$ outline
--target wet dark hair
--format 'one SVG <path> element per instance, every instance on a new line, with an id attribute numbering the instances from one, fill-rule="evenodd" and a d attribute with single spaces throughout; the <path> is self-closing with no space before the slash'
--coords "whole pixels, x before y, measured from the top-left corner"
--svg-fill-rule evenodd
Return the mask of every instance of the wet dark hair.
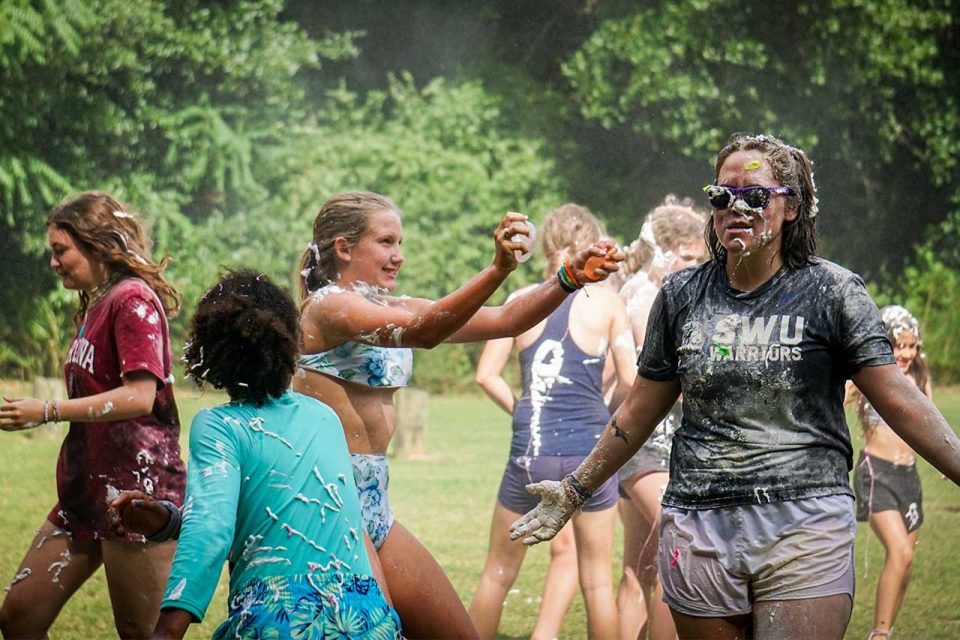
<path id="1" fill-rule="evenodd" d="M 189 335 L 185 345 L 183 359 L 187 372 L 199 385 L 209 384 L 218 389 L 225 389 L 233 400 L 263 404 L 271 397 L 276 398 L 283 394 L 289 385 L 294 371 L 300 336 L 297 309 L 289 293 L 272 282 L 266 275 L 245 269 L 228 272 L 202 297 L 191 320 Z"/>
<path id="2" fill-rule="evenodd" d="M 47 224 L 68 233 L 82 251 L 104 263 L 111 275 L 139 277 L 156 293 L 167 315 L 174 315 L 179 309 L 179 295 L 175 288 L 164 278 L 163 273 L 171 258 L 166 257 L 158 263 L 151 258 L 152 243 L 144 230 L 139 217 L 107 193 L 99 191 L 87 191 L 58 205 L 48 215 Z M 89 292 L 79 291 L 79 307 L 74 318 L 78 327 L 81 323 L 90 301 Z"/>
<path id="3" fill-rule="evenodd" d="M 781 185 L 790 187 L 795 195 L 786 196 L 790 207 L 796 209 L 798 214 L 793 221 L 784 221 L 782 229 L 782 256 L 785 264 L 792 269 L 797 269 L 809 263 L 816 254 L 817 246 L 816 221 L 818 206 L 812 164 L 803 151 L 773 136 L 758 134 L 735 133 L 715 158 L 715 183 L 726 160 L 736 151 L 759 150 L 771 166 L 773 176 Z M 727 253 L 720 243 L 713 226 L 713 218 L 711 214 L 704 230 L 704 237 L 712 258 L 724 262 Z"/>

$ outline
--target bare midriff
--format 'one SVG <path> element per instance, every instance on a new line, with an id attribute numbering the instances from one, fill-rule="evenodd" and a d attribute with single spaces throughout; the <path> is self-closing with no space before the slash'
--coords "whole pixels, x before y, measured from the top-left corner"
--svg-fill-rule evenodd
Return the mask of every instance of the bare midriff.
<path id="1" fill-rule="evenodd" d="M 882 423 L 864 428 L 866 443 L 863 450 L 869 455 L 876 458 L 899 465 L 910 465 L 915 463 L 916 457 L 914 450 L 895 433 L 888 425 Z"/>
<path id="2" fill-rule="evenodd" d="M 392 398 L 397 388 L 370 387 L 352 383 L 323 374 L 300 369 L 294 377 L 292 387 L 294 391 L 313 397 L 330 406 L 337 414 L 343 426 L 349 451 L 355 454 L 366 454 L 385 455 L 396 426 L 396 412 Z"/>

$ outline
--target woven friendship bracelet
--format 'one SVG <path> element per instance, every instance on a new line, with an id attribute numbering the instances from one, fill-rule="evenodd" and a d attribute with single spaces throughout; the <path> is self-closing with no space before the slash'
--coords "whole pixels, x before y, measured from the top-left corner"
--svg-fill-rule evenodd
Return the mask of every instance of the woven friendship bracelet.
<path id="1" fill-rule="evenodd" d="M 580 288 L 574 279 L 568 273 L 565 265 L 562 265 L 557 273 L 558 282 L 563 290 L 568 293 L 572 293 L 576 291 Z"/>
<path id="2" fill-rule="evenodd" d="M 584 287 L 584 283 L 580 281 L 576 274 L 576 271 L 573 265 L 572 261 L 568 260 L 564 265 L 565 268 L 568 274 L 577 287 L 578 289 Z"/>

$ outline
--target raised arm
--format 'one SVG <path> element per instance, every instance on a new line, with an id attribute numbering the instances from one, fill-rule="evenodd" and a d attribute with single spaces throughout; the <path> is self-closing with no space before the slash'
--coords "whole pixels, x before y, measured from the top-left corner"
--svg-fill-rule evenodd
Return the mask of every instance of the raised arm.
<path id="1" fill-rule="evenodd" d="M 526 215 L 511 212 L 505 216 L 493 234 L 496 242 L 495 258 L 492 264 L 477 274 L 461 287 L 437 301 L 419 299 L 382 297 L 330 287 L 311 297 L 304 304 L 301 322 L 305 350 L 311 352 L 327 350 L 348 340 L 386 346 L 432 348 L 443 341 L 466 323 L 517 266 L 514 250 L 522 250 L 526 245 L 510 240 L 516 234 L 527 235 Z"/>
<path id="2" fill-rule="evenodd" d="M 510 531 L 511 539 L 523 538 L 524 544 L 532 544 L 553 538 L 581 504 L 605 481 L 615 473 L 643 444 L 680 396 L 680 384 L 678 380 L 660 382 L 638 376 L 630 392 L 602 433 L 597 445 L 573 473 L 560 481 L 544 481 L 527 487 L 529 492 L 542 495 L 539 505 L 512 524 Z"/>
<path id="3" fill-rule="evenodd" d="M 941 413 L 924 392 L 893 364 L 862 367 L 853 378 L 854 383 L 889 426 L 908 444 L 924 458 L 955 483 L 960 484 L 960 441 Z"/>
<path id="4" fill-rule="evenodd" d="M 448 342 L 476 342 L 504 337 L 514 337 L 528 330 L 543 320 L 563 302 L 569 293 L 562 288 L 557 277 L 550 277 L 545 282 L 522 295 L 508 301 L 502 306 L 480 308 L 459 331 L 449 337 Z M 600 241 L 579 252 L 571 262 L 577 280 L 582 283 L 602 281 L 611 273 L 617 271 L 623 256 L 611 241 Z"/>

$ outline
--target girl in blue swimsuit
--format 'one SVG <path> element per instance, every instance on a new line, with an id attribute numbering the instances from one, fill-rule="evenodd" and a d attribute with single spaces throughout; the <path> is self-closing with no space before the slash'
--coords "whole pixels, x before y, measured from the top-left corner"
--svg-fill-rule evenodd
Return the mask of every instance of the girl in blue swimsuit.
<path id="1" fill-rule="evenodd" d="M 504 603 L 525 558 L 526 546 L 508 539 L 507 526 L 539 501 L 524 486 L 542 479 L 558 480 L 577 467 L 593 446 L 611 415 L 603 398 L 602 377 L 606 360 L 611 360 L 617 375 L 616 382 L 623 393 L 633 385 L 635 352 L 625 305 L 614 290 L 607 287 L 595 287 L 569 298 L 543 322 L 517 337 L 488 341 L 478 361 L 476 379 L 491 399 L 513 417 L 511 449 L 494 506 L 487 559 L 469 610 L 481 638 L 495 638 Z M 617 633 L 617 613 L 612 585 L 612 551 L 617 499 L 616 482 L 611 479 L 583 508 L 559 537 L 564 539 L 552 550 L 541 605 L 531 638 L 555 638 L 560 634 L 564 615 L 580 584 L 584 598 L 590 638 L 614 637 Z M 589 210 L 576 204 L 566 204 L 549 213 L 540 226 L 548 275 L 578 250 L 603 236 L 602 226 Z M 515 345 L 518 350 L 523 385 L 519 398 L 501 375 Z M 524 295 L 525 288 L 512 295 Z"/>
<path id="2" fill-rule="evenodd" d="M 540 322 L 588 277 L 583 268 L 588 257 L 598 256 L 600 265 L 589 274 L 589 280 L 601 279 L 617 269 L 618 256 L 599 243 L 577 254 L 562 277 L 552 278 L 529 293 L 499 307 L 481 307 L 518 264 L 513 252 L 526 249 L 525 244 L 512 238 L 527 235 L 526 217 L 515 212 L 506 214 L 495 231 L 496 251 L 493 262 L 454 292 L 437 301 L 391 296 L 404 256 L 401 247 L 403 236 L 400 210 L 386 197 L 365 191 L 335 195 L 323 205 L 314 222 L 313 236 L 301 263 L 303 282 L 301 372 L 294 378 L 293 389 L 318 399 L 333 408 L 342 422 L 353 461 L 354 475 L 360 494 L 367 538 L 378 553 L 393 601 L 403 622 L 405 637 L 476 637 L 476 632 L 463 605 L 443 571 L 423 545 L 394 518 L 387 501 L 388 470 L 385 455 L 395 428 L 394 391 L 408 383 L 412 362 L 409 347 L 430 348 L 445 341 L 471 342 L 516 335 Z"/>

